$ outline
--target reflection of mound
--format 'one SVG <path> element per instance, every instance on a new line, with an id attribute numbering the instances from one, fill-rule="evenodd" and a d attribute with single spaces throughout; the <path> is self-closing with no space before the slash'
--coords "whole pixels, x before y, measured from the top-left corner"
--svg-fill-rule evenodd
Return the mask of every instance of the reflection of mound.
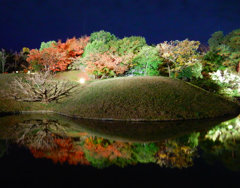
<path id="1" fill-rule="evenodd" d="M 153 122 L 149 123 L 143 122 L 134 122 L 96 121 L 73 119 L 62 116 L 34 114 L 29 115 L 7 116 L 1 119 L 4 125 L 0 125 L 6 131 L 5 138 L 8 137 L 29 148 L 35 158 L 45 158 L 50 159 L 55 162 L 75 164 L 91 165 L 98 168 L 104 168 L 108 166 L 115 165 L 122 167 L 129 165 L 134 165 L 140 163 L 156 163 L 161 166 L 182 168 L 192 166 L 194 157 L 196 156 L 199 133 L 195 132 L 206 130 L 215 125 L 227 119 L 190 121 Z"/>
<path id="2" fill-rule="evenodd" d="M 69 117 L 52 114 L 27 114 L 23 115 L 7 116 L 0 118 L 0 137 L 9 139 L 13 137 L 12 132 L 10 128 L 20 122 L 22 122 L 37 119 L 43 121 L 44 119 L 50 121 L 54 122 L 58 122 L 57 127 L 53 126 L 48 127 L 57 135 L 62 135 L 66 134 L 67 136 L 76 137 L 82 137 L 87 134 L 99 136 L 110 139 L 117 140 L 136 142 L 154 142 L 162 140 L 179 136 L 190 133 L 194 131 L 199 131 L 207 129 L 231 118 L 232 117 L 226 118 L 215 119 L 199 120 L 177 121 L 161 122 L 133 122 L 111 121 L 84 120 L 69 118 Z"/>
<path id="3" fill-rule="evenodd" d="M 228 118 L 213 119 L 201 120 L 174 121 L 164 122 L 148 122 L 150 123 L 142 122 L 124 122 L 108 121 L 86 120 L 82 120 L 74 119 L 73 122 L 79 126 L 87 132 L 91 133 L 90 134 L 99 136 L 110 139 L 126 141 L 137 142 L 154 142 L 176 137 L 196 131 L 206 130 L 213 126 L 217 125 L 224 121 L 228 120 L 230 117 Z"/>

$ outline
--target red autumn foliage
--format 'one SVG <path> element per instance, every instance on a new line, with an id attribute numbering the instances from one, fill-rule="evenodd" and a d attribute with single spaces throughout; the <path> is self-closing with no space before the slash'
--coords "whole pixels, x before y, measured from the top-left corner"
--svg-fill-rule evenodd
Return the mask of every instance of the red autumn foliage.
<path id="1" fill-rule="evenodd" d="M 96 54 L 90 54 L 85 60 L 86 66 L 87 64 L 86 71 L 88 72 L 95 75 L 100 78 L 106 77 L 110 77 L 122 74 L 127 71 L 130 67 L 131 66 L 129 62 L 132 62 L 130 61 L 133 57 L 133 55 L 131 54 L 123 56 L 114 55 L 112 54 L 106 53 L 100 54 L 102 53 L 98 53 Z"/>
<path id="2" fill-rule="evenodd" d="M 105 158 L 109 158 L 107 159 L 112 160 L 118 157 L 130 158 L 128 157 L 130 157 L 127 152 L 128 151 L 121 151 L 125 146 L 125 144 L 121 142 L 115 142 L 106 146 L 104 146 L 100 143 L 97 144 L 93 143 L 93 139 L 94 138 L 90 137 L 85 140 L 85 145 L 83 146 L 93 154 L 97 154 L 97 156 Z"/>
<path id="3" fill-rule="evenodd" d="M 44 70 L 51 70 L 55 72 L 56 71 L 63 71 L 67 69 L 67 67 L 70 63 L 71 62 L 67 59 L 66 58 L 66 52 L 59 52 L 57 48 L 53 47 L 49 48 L 46 48 L 41 51 L 35 49 L 31 50 L 27 60 L 30 64 L 30 66 L 33 62 L 39 64 L 37 65 L 42 65 Z M 30 67 L 31 70 L 34 67 Z"/>
<path id="4" fill-rule="evenodd" d="M 73 58 L 78 57 L 82 55 L 84 51 L 84 49 L 90 39 L 90 37 L 85 36 L 78 39 L 75 38 L 75 37 L 71 39 L 66 39 L 68 40 L 64 43 L 63 44 L 60 40 L 56 45 L 60 52 L 67 52 L 68 57 L 72 57 Z"/>
<path id="5" fill-rule="evenodd" d="M 89 165 L 90 164 L 85 157 L 81 146 L 75 146 L 70 138 L 66 139 L 54 139 L 55 142 L 57 146 L 55 149 L 49 151 L 45 151 L 37 150 L 33 148 L 30 148 L 30 149 L 32 153 L 35 158 L 46 158 L 50 159 L 55 163 L 60 162 L 61 164 L 65 162 L 67 162 L 70 164 L 76 165 L 79 164 Z"/>
<path id="6" fill-rule="evenodd" d="M 81 56 L 83 54 L 85 46 L 86 46 L 89 40 L 89 37 L 84 36 L 84 37 L 77 39 L 75 37 L 71 39 L 69 39 L 64 43 L 63 44 L 60 40 L 57 44 L 52 44 L 52 46 L 48 48 L 46 48 L 40 51 L 40 50 L 35 49 L 31 50 L 26 61 L 30 63 L 31 66 L 31 63 L 36 63 L 40 65 L 42 65 L 44 70 L 51 70 L 55 72 L 58 71 L 63 71 L 67 69 L 69 64 L 71 64 L 73 60 L 77 57 Z M 30 69 L 34 68 L 30 66 Z"/>

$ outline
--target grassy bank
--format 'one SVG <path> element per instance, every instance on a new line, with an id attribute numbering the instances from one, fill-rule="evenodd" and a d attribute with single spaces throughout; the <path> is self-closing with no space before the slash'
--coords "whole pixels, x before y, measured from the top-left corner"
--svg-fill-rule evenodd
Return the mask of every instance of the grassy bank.
<path id="1" fill-rule="evenodd" d="M 81 117 L 89 118 L 126 119 L 124 120 L 133 119 L 162 120 L 198 119 L 218 117 L 223 115 L 236 114 L 239 112 L 239 106 L 222 98 L 197 87 L 195 87 L 182 81 L 165 77 L 126 77 L 124 78 L 118 78 L 96 81 L 89 84 L 80 92 L 63 102 L 59 111 L 65 114 Z"/>
<path id="2" fill-rule="evenodd" d="M 194 119 L 210 118 L 239 113 L 239 106 L 221 97 L 215 95 L 204 90 L 179 80 L 165 77 L 126 77 L 122 78 L 118 78 L 102 80 L 86 83 L 83 87 L 79 85 L 79 89 L 72 95 L 58 103 L 43 104 L 39 103 L 18 102 L 11 100 L 6 100 L 1 97 L 0 102 L 1 112 L 12 111 L 50 110 L 72 116 L 84 118 L 89 118 L 131 120 L 171 120 Z M 15 75 L 8 74 L 10 75 L 0 75 L 0 84 L 1 88 L 7 91 L 8 84 Z"/>

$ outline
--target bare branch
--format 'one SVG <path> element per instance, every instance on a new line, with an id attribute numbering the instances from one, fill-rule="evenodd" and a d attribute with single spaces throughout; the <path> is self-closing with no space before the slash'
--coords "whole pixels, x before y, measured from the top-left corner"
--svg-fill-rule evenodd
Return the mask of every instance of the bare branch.
<path id="1" fill-rule="evenodd" d="M 10 98 L 12 98 L 18 101 L 33 102 L 42 102 L 47 103 L 55 100 L 57 101 L 60 99 L 70 95 L 74 88 L 76 88 L 79 84 L 67 81 L 60 81 L 53 79 L 53 76 L 50 71 L 45 71 L 47 72 L 42 72 L 32 75 L 27 75 L 23 77 L 18 77 L 11 83 L 10 84 L 10 92 L 6 94 L 8 95 L 5 97 Z"/>

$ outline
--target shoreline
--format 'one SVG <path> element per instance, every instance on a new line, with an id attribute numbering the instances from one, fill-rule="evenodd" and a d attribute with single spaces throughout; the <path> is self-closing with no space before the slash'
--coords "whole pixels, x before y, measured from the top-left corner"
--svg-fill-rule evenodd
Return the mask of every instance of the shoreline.
<path id="1" fill-rule="evenodd" d="M 70 118 L 82 120 L 89 120 L 106 121 L 126 122 L 167 122 L 182 121 L 207 120 L 211 120 L 220 118 L 233 117 L 233 118 L 238 116 L 240 113 L 240 112 L 239 112 L 235 114 L 227 114 L 222 116 L 197 119 L 198 118 L 192 119 L 170 119 L 166 120 L 156 119 L 124 119 L 106 118 L 92 118 L 77 116 L 73 116 L 59 112 L 57 112 L 49 110 L 34 110 L 32 111 L 27 111 L 9 112 L 0 112 L 0 118 L 5 116 L 12 115 L 32 114 L 54 114 L 64 116 Z"/>

